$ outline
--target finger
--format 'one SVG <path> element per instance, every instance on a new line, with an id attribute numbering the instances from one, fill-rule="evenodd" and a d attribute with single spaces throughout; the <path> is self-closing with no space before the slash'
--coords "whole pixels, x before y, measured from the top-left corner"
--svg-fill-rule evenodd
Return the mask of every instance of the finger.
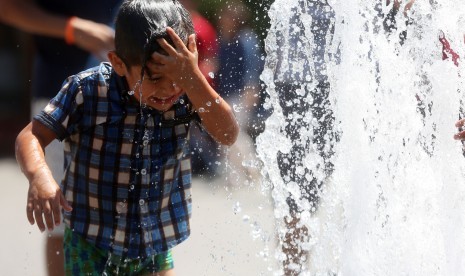
<path id="1" fill-rule="evenodd" d="M 172 28 L 168 27 L 167 28 L 166 30 L 174 44 L 177 50 L 187 50 L 187 48 L 185 44 Z"/>
<path id="2" fill-rule="evenodd" d="M 43 214 L 47 228 L 51 231 L 54 229 L 53 217 L 52 212 L 52 208 L 49 200 L 46 200 L 43 204 Z"/>
<path id="3" fill-rule="evenodd" d="M 157 64 L 153 64 L 153 63 L 149 65 L 147 65 L 147 66 L 151 74 L 151 76 L 161 73 L 162 73 L 165 66 L 166 65 Z"/>
<path id="4" fill-rule="evenodd" d="M 404 15 L 407 16 L 407 14 L 410 10 L 414 2 L 415 1 L 411 1 L 407 3 L 404 9 Z"/>
<path id="5" fill-rule="evenodd" d="M 455 134 L 454 137 L 455 140 L 465 140 L 465 131 L 461 131 L 461 132 Z"/>
<path id="6" fill-rule="evenodd" d="M 163 65 L 168 63 L 169 61 L 169 57 L 164 55 L 157 52 L 154 52 L 151 57 L 153 58 L 147 63 L 149 66 L 156 65 Z"/>
<path id="7" fill-rule="evenodd" d="M 456 127 L 463 127 L 465 123 L 465 119 L 460 119 L 462 120 L 457 121 L 455 124 Z"/>
<path id="8" fill-rule="evenodd" d="M 37 225 L 41 232 L 45 231 L 45 226 L 42 215 L 42 206 L 41 208 L 40 204 L 36 204 L 35 208 L 34 209 L 34 214 Z"/>
<path id="9" fill-rule="evenodd" d="M 188 48 L 190 52 L 195 53 L 197 52 L 196 38 L 195 34 L 193 34 L 189 36 L 188 41 Z"/>
<path id="10" fill-rule="evenodd" d="M 27 217 L 28 220 L 31 225 L 33 225 L 35 223 L 33 210 L 34 212 L 33 204 L 32 202 L 28 202 L 26 209 Z"/>
<path id="11" fill-rule="evenodd" d="M 176 49 L 167 42 L 164 38 L 161 38 L 157 40 L 157 41 L 162 48 L 163 49 L 164 49 L 169 56 L 174 56 L 178 53 Z"/>
<path id="12" fill-rule="evenodd" d="M 64 209 L 65 211 L 70 212 L 72 211 L 72 207 L 71 206 L 65 198 L 63 194 L 60 191 L 60 204 Z"/>

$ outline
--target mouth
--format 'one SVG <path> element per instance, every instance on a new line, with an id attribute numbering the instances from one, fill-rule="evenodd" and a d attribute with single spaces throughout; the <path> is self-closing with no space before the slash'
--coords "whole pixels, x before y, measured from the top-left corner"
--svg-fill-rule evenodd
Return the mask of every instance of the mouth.
<path id="1" fill-rule="evenodd" d="M 179 93 L 170 97 L 165 97 L 161 98 L 161 97 L 150 96 L 148 99 L 149 102 L 153 104 L 160 105 L 170 105 L 174 103 L 182 94 L 182 93 L 183 92 Z"/>

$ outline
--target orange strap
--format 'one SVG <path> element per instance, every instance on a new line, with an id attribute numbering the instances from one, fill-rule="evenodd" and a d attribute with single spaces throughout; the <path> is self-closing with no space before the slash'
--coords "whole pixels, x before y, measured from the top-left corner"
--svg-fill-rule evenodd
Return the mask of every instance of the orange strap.
<path id="1" fill-rule="evenodd" d="M 74 15 L 67 20 L 65 28 L 65 34 L 64 38 L 65 42 L 69 45 L 73 45 L 75 42 L 74 29 L 72 25 L 72 23 L 76 18 Z"/>

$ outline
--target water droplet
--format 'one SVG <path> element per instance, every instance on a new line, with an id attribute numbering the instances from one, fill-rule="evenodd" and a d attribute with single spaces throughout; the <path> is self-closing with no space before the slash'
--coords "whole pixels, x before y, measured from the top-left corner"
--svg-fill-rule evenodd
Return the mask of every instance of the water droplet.
<path id="1" fill-rule="evenodd" d="M 261 227 L 258 223 L 259 222 L 253 222 L 255 223 L 251 224 L 252 230 L 252 235 L 253 239 L 256 239 L 260 237 L 262 232 L 262 228 Z"/>
<path id="2" fill-rule="evenodd" d="M 185 102 L 183 98 L 182 97 L 179 101 L 180 104 L 184 104 L 184 102 Z"/>
<path id="3" fill-rule="evenodd" d="M 220 96 L 219 98 L 218 96 L 215 100 L 215 103 L 220 104 L 221 102 Z"/>
<path id="4" fill-rule="evenodd" d="M 130 185 L 129 189 L 130 187 L 130 190 L 134 190 L 135 186 L 134 188 L 134 185 Z"/>
<path id="5" fill-rule="evenodd" d="M 236 202 L 233 207 L 233 210 L 235 214 L 239 213 L 243 210 L 242 209 L 239 202 Z"/>
<path id="6" fill-rule="evenodd" d="M 56 251 L 56 255 L 60 255 L 60 251 Z"/>
<path id="7" fill-rule="evenodd" d="M 238 105 L 237 104 L 233 104 L 233 108 L 235 112 L 240 112 L 242 108 Z"/>
<path id="8" fill-rule="evenodd" d="M 245 221 L 247 223 L 250 219 L 251 218 L 247 215 L 244 215 L 242 219 L 244 223 Z"/>
<path id="9" fill-rule="evenodd" d="M 141 206 L 145 204 L 145 200 L 144 199 L 140 199 L 139 202 L 139 203 Z"/>
<path id="10" fill-rule="evenodd" d="M 199 114 L 200 113 L 204 113 L 205 111 L 206 110 L 202 107 L 198 109 Z"/>
<path id="11" fill-rule="evenodd" d="M 242 166 L 244 167 L 251 168 L 260 168 L 260 164 L 259 161 L 255 160 L 245 160 L 242 162 Z"/>
<path id="12" fill-rule="evenodd" d="M 213 72 L 209 72 L 208 75 L 209 77 L 213 79 L 215 76 Z"/>
<path id="13" fill-rule="evenodd" d="M 132 91 L 128 91 L 128 95 L 132 96 L 132 94 L 133 96 L 135 92 L 131 90 Z"/>
<path id="14" fill-rule="evenodd" d="M 141 172 L 142 175 L 146 175 L 147 173 L 146 169 L 142 169 Z"/>
<path id="15" fill-rule="evenodd" d="M 206 101 L 206 106 L 210 107 L 212 104 L 209 100 L 207 103 Z"/>

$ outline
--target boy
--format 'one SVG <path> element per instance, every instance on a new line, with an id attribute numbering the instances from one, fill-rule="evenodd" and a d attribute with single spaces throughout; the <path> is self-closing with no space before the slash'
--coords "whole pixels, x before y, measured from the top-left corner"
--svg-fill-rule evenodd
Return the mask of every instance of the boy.
<path id="1" fill-rule="evenodd" d="M 110 62 L 69 77 L 58 94 L 50 103 L 18 136 L 16 143 L 17 160 L 30 183 L 27 205 L 27 217 L 31 224 L 37 223 L 40 230 L 51 229 L 60 222 L 60 207 L 64 208 L 65 232 L 65 269 L 67 275 L 96 274 L 120 274 L 140 275 L 150 273 L 161 275 L 174 275 L 170 249 L 188 237 L 191 208 L 190 188 L 191 184 L 189 138 L 189 121 L 198 119 L 207 132 L 220 143 L 230 145 L 234 143 L 238 134 L 238 126 L 230 106 L 220 98 L 199 70 L 197 63 L 197 53 L 191 20 L 188 13 L 176 0 L 128 0 L 123 3 L 117 16 L 115 30 L 115 50 L 107 54 Z M 54 138 L 65 142 L 65 175 L 60 188 L 55 182 L 44 160 L 44 149 Z"/>

